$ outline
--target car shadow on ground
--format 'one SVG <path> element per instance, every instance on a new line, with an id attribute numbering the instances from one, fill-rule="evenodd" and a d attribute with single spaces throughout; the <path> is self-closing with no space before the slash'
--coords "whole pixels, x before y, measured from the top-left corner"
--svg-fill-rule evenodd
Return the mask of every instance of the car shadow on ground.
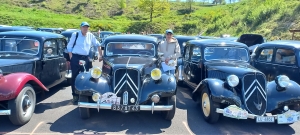
<path id="1" fill-rule="evenodd" d="M 78 107 L 67 114 L 63 116 L 53 123 L 46 123 L 51 125 L 50 130 L 54 132 L 66 133 L 83 134 L 96 134 L 108 132 L 119 132 L 125 131 L 125 134 L 157 134 L 162 133 L 165 131 L 162 129 L 170 127 L 171 123 L 170 121 L 164 120 L 161 116 L 160 118 L 160 113 L 151 114 L 151 112 L 124 113 L 108 110 L 100 110 L 99 114 L 96 109 L 91 109 L 91 118 L 84 120 L 80 118 Z"/>
<path id="2" fill-rule="evenodd" d="M 256 123 L 255 118 L 253 121 L 252 119 L 246 120 L 240 120 L 224 117 L 221 115 L 219 120 L 217 123 L 213 124 L 208 124 L 203 118 L 201 113 L 201 109 L 197 103 L 193 101 L 191 97 L 192 93 L 192 90 L 184 87 L 185 88 L 180 88 L 181 90 L 177 92 L 177 108 L 184 109 L 187 111 L 187 123 L 191 131 L 195 134 L 239 134 L 237 135 L 244 134 L 263 134 L 282 135 L 286 135 L 295 134 L 295 131 L 291 126 L 287 125 L 279 125 L 275 123 Z M 183 104 L 185 103 L 190 103 L 188 104 Z"/>

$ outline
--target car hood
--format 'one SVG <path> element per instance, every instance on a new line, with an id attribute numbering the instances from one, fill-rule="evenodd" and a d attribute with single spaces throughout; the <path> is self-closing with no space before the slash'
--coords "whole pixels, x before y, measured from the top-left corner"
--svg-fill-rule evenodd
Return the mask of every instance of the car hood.
<path id="1" fill-rule="evenodd" d="M 205 65 L 206 66 L 208 71 L 208 75 L 211 77 L 218 74 L 219 77 L 221 73 L 222 74 L 223 74 L 221 78 L 228 77 L 226 76 L 231 75 L 233 74 L 241 77 L 246 74 L 249 73 L 254 73 L 258 72 L 261 73 L 260 71 L 253 67 L 248 63 L 247 62 L 235 61 L 215 61 L 211 62 L 206 62 Z"/>
<path id="2" fill-rule="evenodd" d="M 114 69 L 118 68 L 122 68 L 126 67 L 129 68 L 133 68 L 142 69 L 143 68 L 152 66 L 156 60 L 156 58 L 151 57 L 147 57 L 131 56 L 120 56 L 118 57 L 114 57 L 107 59 L 107 63 L 109 63 L 112 67 Z"/>

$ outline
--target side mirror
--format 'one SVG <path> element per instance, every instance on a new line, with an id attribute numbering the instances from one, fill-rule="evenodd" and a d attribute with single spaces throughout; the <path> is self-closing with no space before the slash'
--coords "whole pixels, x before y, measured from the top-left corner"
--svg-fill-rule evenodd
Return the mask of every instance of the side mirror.
<path id="1" fill-rule="evenodd" d="M 80 60 L 79 63 L 79 65 L 83 66 L 87 63 L 83 60 Z"/>
<path id="2" fill-rule="evenodd" d="M 164 53 L 158 52 L 158 56 L 161 57 L 165 54 Z"/>

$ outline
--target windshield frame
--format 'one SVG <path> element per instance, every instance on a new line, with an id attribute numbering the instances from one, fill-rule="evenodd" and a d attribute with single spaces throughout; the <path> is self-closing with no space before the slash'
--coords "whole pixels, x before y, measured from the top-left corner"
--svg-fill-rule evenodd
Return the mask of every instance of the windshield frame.
<path id="1" fill-rule="evenodd" d="M 105 47 L 105 51 L 104 53 L 106 57 L 110 57 L 115 56 L 113 55 L 109 55 L 107 54 L 108 50 L 108 45 L 110 44 L 114 44 L 118 43 L 125 44 L 123 43 L 132 44 L 136 43 L 139 44 L 137 43 L 148 44 L 152 44 L 154 49 L 153 51 L 153 55 L 149 56 L 150 57 L 155 57 L 157 52 L 156 49 L 156 48 L 155 44 L 154 44 L 150 42 L 110 42 L 106 43 Z M 115 55 L 126 56 L 139 56 L 139 54 L 115 54 Z M 134 50 L 133 48 L 132 50 Z"/>
<path id="2" fill-rule="evenodd" d="M 250 60 L 249 51 L 249 50 L 244 47 L 229 46 L 208 46 L 204 48 L 203 51 L 203 59 L 206 61 L 214 61 L 218 60 L 233 61 L 241 61 L 248 62 Z M 247 59 L 246 60 L 232 59 L 224 59 L 226 58 L 222 59 L 211 59 L 207 60 L 206 58 L 205 51 L 207 48 L 229 48 L 244 49 L 247 53 L 248 54 L 244 56 L 247 56 Z"/>
<path id="3" fill-rule="evenodd" d="M 38 55 L 40 52 L 41 42 L 39 40 L 30 38 L 31 39 L 16 38 L 0 38 L 0 53 L 6 52 L 11 53 L 9 52 L 17 53 L 26 54 L 34 56 Z M 21 41 L 20 43 L 26 40 L 30 40 L 36 42 L 40 43 L 39 44 L 38 48 L 37 46 L 38 50 L 37 48 L 37 53 L 33 54 L 34 53 L 30 53 L 15 51 L 1 51 L 4 44 L 4 40 L 17 40 Z"/>

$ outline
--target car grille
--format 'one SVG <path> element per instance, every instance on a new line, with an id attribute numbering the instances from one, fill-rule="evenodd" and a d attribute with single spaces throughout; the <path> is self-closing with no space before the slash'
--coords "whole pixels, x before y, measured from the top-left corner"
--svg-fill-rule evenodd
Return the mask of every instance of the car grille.
<path id="1" fill-rule="evenodd" d="M 114 82 L 113 80 L 114 86 L 114 91 L 118 97 L 121 97 L 121 104 L 126 105 L 133 105 L 137 103 L 138 93 L 140 85 L 140 79 L 139 81 L 140 74 L 139 76 L 139 71 L 135 69 L 117 69 L 114 74 Z"/>
<path id="2" fill-rule="evenodd" d="M 260 73 L 255 73 L 257 74 L 248 74 L 243 77 L 243 94 L 245 106 L 248 110 L 250 112 L 253 114 L 258 115 L 263 115 L 266 111 L 267 102 L 266 87 L 266 80 L 264 75 Z"/>

